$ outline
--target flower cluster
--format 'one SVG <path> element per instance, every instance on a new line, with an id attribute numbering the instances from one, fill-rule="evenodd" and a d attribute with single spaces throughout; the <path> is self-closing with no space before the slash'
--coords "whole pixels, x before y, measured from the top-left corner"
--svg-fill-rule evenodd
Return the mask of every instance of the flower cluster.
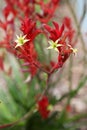
<path id="1" fill-rule="evenodd" d="M 17 35 L 16 46 L 16 47 L 19 53 L 18 52 L 18 57 L 22 59 L 24 59 L 25 62 L 28 63 L 29 67 L 30 67 L 29 70 L 31 73 L 33 77 L 36 74 L 37 70 L 38 67 L 40 69 L 42 65 L 41 64 L 39 60 L 38 62 L 38 58 L 37 53 L 35 49 L 35 45 L 33 44 L 35 44 L 34 40 L 37 36 L 38 34 L 43 33 L 45 32 L 40 28 L 38 29 L 36 26 L 36 22 L 35 22 L 30 19 L 26 17 L 22 22 L 21 26 L 20 30 L 21 29 L 24 35 L 19 37 Z M 52 64 L 52 68 L 50 68 L 50 65 L 47 69 L 45 66 L 43 66 L 46 72 L 47 70 L 49 74 L 50 73 L 54 72 L 54 70 L 58 69 L 63 66 L 63 65 L 70 55 L 72 53 L 74 53 L 74 55 L 77 51 L 77 49 L 74 49 L 71 41 L 72 41 L 73 32 L 75 31 L 67 29 L 66 22 L 59 28 L 59 27 L 58 23 L 54 22 L 53 23 L 55 27 L 56 28 L 53 28 L 46 24 L 44 26 L 45 30 L 46 30 L 49 32 L 44 34 L 46 34 L 46 36 L 50 34 L 48 42 L 51 45 L 46 49 L 53 49 L 57 51 L 58 55 L 58 59 L 57 63 Z"/>
<path id="2" fill-rule="evenodd" d="M 60 28 L 58 24 L 59 23 L 53 22 L 53 24 L 55 28 L 51 27 L 47 24 L 44 25 L 44 30 L 42 30 L 42 28 L 37 29 L 36 22 L 35 22 L 30 19 L 26 17 L 24 18 L 26 19 L 22 20 L 21 28 L 20 28 L 23 33 L 23 37 L 21 34 L 19 37 L 17 36 L 16 44 L 16 48 L 18 53 L 18 57 L 22 59 L 24 59 L 25 64 L 28 66 L 28 70 L 32 75 L 32 76 L 36 75 L 38 69 L 41 69 L 48 73 L 47 74 L 51 75 L 55 70 L 57 70 L 62 67 L 65 62 L 69 57 L 71 53 L 74 53 L 74 55 L 77 51 L 78 50 L 73 48 L 72 38 L 73 40 L 74 31 L 72 27 L 71 27 L 71 22 L 69 23 L 69 19 L 66 19 L 65 17 L 63 25 Z M 42 33 L 48 37 L 49 37 L 48 43 L 51 45 L 46 49 L 53 49 L 57 52 L 58 58 L 57 62 L 56 63 L 51 61 L 49 65 L 49 66 L 46 67 L 46 64 L 43 64 L 38 61 L 38 54 L 35 48 L 35 39 L 39 33 L 40 34 Z M 47 97 L 44 96 L 37 102 L 38 106 L 38 110 L 44 119 L 48 117 L 50 112 L 50 110 L 48 110 L 49 102 Z M 70 24 L 68 27 L 67 24 L 69 24 Z M 51 64 L 51 68 L 50 66 Z"/>
<path id="3" fill-rule="evenodd" d="M 72 54 L 70 53 L 74 53 L 74 55 L 77 51 L 78 50 L 73 48 L 75 44 L 73 41 L 74 32 L 73 28 L 71 24 L 71 20 L 67 17 L 64 18 L 61 28 L 57 22 L 53 22 L 54 27 L 51 27 L 49 24 L 50 19 L 54 16 L 54 14 L 55 10 L 59 3 L 59 0 L 49 0 L 49 1 L 45 3 L 44 1 L 38 0 L 10 0 L 6 0 L 7 5 L 6 6 L 3 11 L 4 16 L 5 20 L 4 21 L 0 20 L 0 28 L 4 30 L 5 34 L 4 40 L 0 41 L 0 48 L 4 48 L 8 51 L 16 56 L 20 59 L 23 60 L 24 66 L 26 66 L 26 69 L 22 68 L 22 71 L 26 71 L 30 73 L 32 77 L 36 75 L 38 73 L 38 69 L 39 69 L 47 73 L 48 77 L 56 70 L 57 70 L 62 67 L 65 62 L 69 57 Z M 57 53 L 57 60 L 56 62 L 52 61 L 49 62 L 49 64 L 43 63 L 38 60 L 38 53 L 35 47 L 35 44 L 37 44 L 35 41 L 37 36 L 39 35 L 42 34 L 47 38 L 49 46 L 46 50 L 49 51 L 49 49 L 52 49 L 56 51 Z M 48 98 L 45 96 L 43 96 L 38 102 L 38 110 L 44 119 L 48 117 L 50 112 L 49 108 L 48 110 L 49 103 Z M 17 38 L 18 39 L 14 40 L 14 36 L 16 32 L 15 29 L 16 29 L 15 24 L 16 19 L 20 21 L 18 22 L 21 23 L 20 29 L 21 33 L 22 34 L 17 34 Z M 0 70 L 4 70 L 2 57 L 0 57 Z M 36 8 L 39 7 L 38 9 Z"/>
<path id="4" fill-rule="evenodd" d="M 20 19 L 24 18 L 21 16 L 28 16 L 26 17 L 31 16 L 29 17 L 35 20 L 39 20 L 40 22 L 44 22 L 46 23 L 53 17 L 55 10 L 58 6 L 59 2 L 59 0 L 51 0 L 45 3 L 44 1 L 38 0 L 20 0 L 22 1 L 18 0 L 20 1 L 14 0 L 16 1 L 11 0 L 7 1 L 9 0 L 6 0 L 7 5 L 6 6 L 4 9 L 4 14 L 7 19 L 10 13 L 11 14 L 13 15 L 13 18 L 18 17 Z M 40 11 L 39 9 L 37 13 L 37 8 L 35 7 L 39 7 L 40 9 Z"/>
<path id="5" fill-rule="evenodd" d="M 22 22 L 21 27 L 21 29 L 24 35 L 17 36 L 17 40 L 15 40 L 16 45 L 15 48 L 16 48 L 18 53 L 17 52 L 17 56 L 21 59 L 24 59 L 25 64 L 28 66 L 29 66 L 27 70 L 28 73 L 29 71 L 32 75 L 33 76 L 36 74 L 37 70 L 37 66 L 39 66 L 39 62 L 37 60 L 38 56 L 37 58 L 37 53 L 34 46 L 34 40 L 36 36 L 40 33 L 40 30 L 36 28 L 36 23 L 34 22 L 30 19 L 26 17 Z"/>
<path id="6" fill-rule="evenodd" d="M 9 51 L 13 53 L 11 48 L 12 48 L 13 45 L 9 45 L 14 41 L 14 35 L 16 26 L 15 23 L 16 19 L 20 20 L 18 21 L 20 22 L 25 18 L 23 17 L 27 17 L 33 20 L 34 21 L 40 20 L 38 21 L 47 23 L 52 17 L 53 17 L 55 9 L 56 9 L 57 5 L 59 2 L 59 0 L 50 0 L 49 2 L 45 3 L 43 1 L 33 0 L 20 0 L 22 1 L 14 0 L 5 0 L 6 4 L 6 5 L 3 10 L 4 21 L 0 20 L 0 28 L 5 32 L 5 36 L 1 42 L 0 40 L 0 46 L 1 48 L 5 48 Z M 37 8 L 35 7 L 39 7 L 40 9 L 37 13 Z M 33 27 L 31 26 L 35 26 L 35 23 L 31 22 L 34 24 L 30 26 L 32 27 L 31 28 Z M 27 23 L 23 23 L 27 25 L 28 22 L 30 22 L 26 20 Z M 25 33 L 29 33 L 27 32 L 26 31 L 28 31 L 29 30 L 25 30 L 25 31 Z"/>
<path id="7" fill-rule="evenodd" d="M 51 44 L 50 45 L 47 49 L 53 49 L 58 52 L 58 59 L 57 63 L 55 63 L 53 68 L 51 72 L 51 74 L 54 70 L 59 68 L 63 66 L 63 65 L 70 55 L 72 53 L 76 54 L 75 53 L 77 52 L 77 49 L 74 49 L 73 46 L 72 42 L 73 36 L 74 31 L 70 25 L 72 24 L 69 25 L 70 27 L 69 26 L 67 30 L 66 22 L 64 22 L 64 23 L 59 29 L 59 27 L 58 23 L 54 22 L 53 23 L 53 24 L 55 28 L 53 28 L 47 25 L 45 25 L 46 30 L 48 31 L 50 35 L 49 37 L 49 41 L 47 41 Z"/>
<path id="8" fill-rule="evenodd" d="M 37 57 L 38 59 L 37 53 L 34 46 L 34 41 L 35 37 L 43 30 L 37 29 L 36 25 L 36 21 L 42 22 L 40 23 L 42 24 L 43 22 L 47 23 L 54 15 L 55 10 L 57 7 L 58 2 L 59 4 L 59 0 L 49 0 L 51 1 L 44 3 L 46 2 L 35 0 L 24 0 L 20 1 L 16 0 L 15 1 L 11 0 L 5 0 L 6 4 L 6 5 L 3 10 L 4 21 L 0 20 L 0 27 L 4 32 L 4 37 L 2 41 L 0 41 L 0 48 L 4 48 L 11 53 L 18 56 L 19 58 L 24 59 L 27 65 L 30 65 L 29 69 L 27 71 L 31 72 L 32 76 L 36 74 L 37 70 L 37 67 L 35 66 L 39 66 L 39 63 L 37 63 Z M 17 46 L 15 47 L 14 41 L 14 37 L 16 30 L 16 23 L 15 25 L 16 19 L 23 24 L 21 26 L 21 32 L 22 30 L 23 34 L 21 34 L 21 38 L 19 35 L 17 38 L 19 40 L 16 40 Z M 23 42 L 23 45 L 21 42 L 22 38 L 25 39 Z M 20 50 L 19 53 L 16 51 L 15 51 L 14 47 L 17 50 Z M 27 44 L 25 44 L 26 42 L 26 39 L 28 39 Z M 37 11 L 37 7 L 39 7 L 38 13 Z M 24 46 L 22 47 L 23 46 L 19 47 L 19 48 L 17 47 L 21 45 L 20 44 Z M 26 53 L 23 52 L 25 51 Z M 23 68 L 22 70 L 24 71 Z"/>

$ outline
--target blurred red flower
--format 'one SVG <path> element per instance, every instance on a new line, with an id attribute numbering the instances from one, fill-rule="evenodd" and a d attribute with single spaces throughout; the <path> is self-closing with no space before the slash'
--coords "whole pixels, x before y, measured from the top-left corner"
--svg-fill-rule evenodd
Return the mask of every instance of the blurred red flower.
<path id="1" fill-rule="evenodd" d="M 49 109 L 48 111 L 49 102 L 48 98 L 45 96 L 43 96 L 41 100 L 39 100 L 37 104 L 38 104 L 38 110 L 42 117 L 44 119 L 48 118 L 50 111 Z"/>

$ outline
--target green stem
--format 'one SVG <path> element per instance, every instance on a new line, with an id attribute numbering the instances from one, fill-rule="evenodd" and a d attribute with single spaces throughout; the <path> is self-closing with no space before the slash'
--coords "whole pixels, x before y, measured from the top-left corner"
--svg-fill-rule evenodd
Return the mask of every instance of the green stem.
<path id="1" fill-rule="evenodd" d="M 40 99 L 45 95 L 47 94 L 49 87 L 49 82 L 50 76 L 49 73 L 47 79 L 46 83 L 46 87 L 42 93 Z"/>

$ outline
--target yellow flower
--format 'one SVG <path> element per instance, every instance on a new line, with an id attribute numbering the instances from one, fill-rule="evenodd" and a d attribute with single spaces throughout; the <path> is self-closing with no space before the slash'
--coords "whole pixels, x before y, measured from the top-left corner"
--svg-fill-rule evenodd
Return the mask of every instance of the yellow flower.
<path id="1" fill-rule="evenodd" d="M 25 45 L 24 44 L 28 41 L 30 40 L 28 39 L 26 39 L 26 35 L 22 36 L 21 33 L 19 37 L 17 34 L 17 39 L 14 41 L 18 44 L 14 47 L 17 48 L 19 46 Z"/>
<path id="2" fill-rule="evenodd" d="M 47 110 L 52 111 L 53 110 L 53 106 L 50 104 L 47 108 Z"/>
<path id="3" fill-rule="evenodd" d="M 71 48 L 71 50 L 72 50 L 74 54 L 75 54 L 79 51 L 75 48 Z"/>
<path id="4" fill-rule="evenodd" d="M 75 48 L 71 48 L 73 47 L 70 45 L 68 45 L 74 54 L 75 54 L 79 51 Z"/>
<path id="5" fill-rule="evenodd" d="M 58 38 L 55 42 L 51 40 L 47 42 L 51 45 L 46 49 L 53 49 L 58 52 L 58 47 L 64 46 L 63 45 L 58 43 L 59 41 L 59 40 Z"/>

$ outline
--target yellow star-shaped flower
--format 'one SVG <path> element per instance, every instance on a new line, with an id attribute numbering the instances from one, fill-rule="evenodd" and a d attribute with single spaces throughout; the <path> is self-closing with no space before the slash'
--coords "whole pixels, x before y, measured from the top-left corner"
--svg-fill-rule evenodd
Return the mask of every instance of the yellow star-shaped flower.
<path id="1" fill-rule="evenodd" d="M 79 51 L 75 48 L 71 48 L 73 47 L 70 45 L 68 45 L 74 54 L 75 54 Z"/>
<path id="2" fill-rule="evenodd" d="M 75 54 L 79 51 L 75 48 L 71 48 L 71 50 L 72 50 L 74 54 Z"/>
<path id="3" fill-rule="evenodd" d="M 19 37 L 17 34 L 17 39 L 14 41 L 18 44 L 14 47 L 17 48 L 19 46 L 25 45 L 24 44 L 28 41 L 30 40 L 28 39 L 26 39 L 26 35 L 22 36 L 21 33 Z"/>
<path id="4" fill-rule="evenodd" d="M 58 52 L 58 47 L 64 46 L 63 45 L 58 43 L 59 41 L 59 40 L 58 38 L 55 42 L 51 40 L 47 42 L 51 45 L 46 49 L 53 49 Z"/>

